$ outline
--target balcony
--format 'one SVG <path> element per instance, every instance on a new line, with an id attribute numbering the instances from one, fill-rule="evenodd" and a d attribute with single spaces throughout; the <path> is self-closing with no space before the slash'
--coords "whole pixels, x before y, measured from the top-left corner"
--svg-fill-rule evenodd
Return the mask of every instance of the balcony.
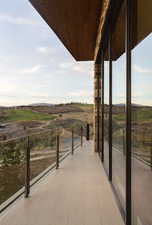
<path id="1" fill-rule="evenodd" d="M 81 146 L 74 150 L 73 134 L 66 133 L 65 147 L 68 143 L 68 150 L 59 149 L 59 139 L 56 147 L 55 138 L 46 142 L 47 146 L 39 152 L 32 152 L 35 145 L 41 145 L 41 139 L 45 139 L 47 135 L 33 136 L 33 148 L 29 144 L 29 135 L 22 139 L 21 148 L 26 147 L 26 163 L 18 158 L 22 168 L 26 165 L 25 188 L 23 178 L 18 189 L 22 188 L 18 193 L 2 205 L 0 212 L 3 211 L 0 217 L 0 225 L 30 225 L 37 224 L 58 225 L 67 224 L 74 225 L 78 224 L 89 225 L 117 225 L 121 224 L 132 225 L 152 225 L 152 207 L 150 203 L 152 198 L 151 190 L 152 186 L 152 112 L 151 76 L 152 70 L 151 61 L 152 25 L 151 21 L 152 1 L 119 0 L 69 1 L 64 1 L 47 0 L 44 5 L 43 0 L 29 0 L 48 25 L 56 34 L 76 61 L 94 61 L 94 142 L 86 141 L 82 147 L 83 136 L 81 136 Z M 43 165 L 45 169 L 35 180 L 30 180 L 36 174 L 29 170 L 29 164 L 34 167 L 35 154 L 39 160 L 42 156 L 47 160 Z M 7 140 L 3 141 L 2 155 L 7 155 Z M 53 129 L 52 134 L 48 133 L 48 138 L 56 134 Z M 4 174 L 2 179 L 10 180 Z M 16 178 L 11 175 L 11 182 Z M 45 150 L 45 158 L 41 152 Z M 3 160 L 6 165 L 10 162 Z M 39 168 L 39 161 L 35 167 Z M 56 65 L 58 60 L 53 60 Z M 80 136 L 76 140 L 80 142 Z M 24 193 L 26 198 L 22 198 Z M 16 146 L 15 142 L 12 148 Z"/>
<path id="2" fill-rule="evenodd" d="M 59 170 L 53 170 L 40 180 L 38 184 L 34 185 L 31 189 L 30 197 L 26 199 L 22 196 L 6 210 L 2 214 L 0 218 L 0 224 L 3 225 L 42 225 L 79 225 L 77 224 L 90 225 L 94 224 L 99 225 L 115 225 L 113 224 L 123 225 L 124 223 L 116 203 L 115 198 L 110 183 L 109 183 L 103 167 L 97 153 L 94 153 L 93 148 L 93 141 L 86 141 L 83 146 L 76 149 L 73 155 L 70 154 L 60 165 Z"/>

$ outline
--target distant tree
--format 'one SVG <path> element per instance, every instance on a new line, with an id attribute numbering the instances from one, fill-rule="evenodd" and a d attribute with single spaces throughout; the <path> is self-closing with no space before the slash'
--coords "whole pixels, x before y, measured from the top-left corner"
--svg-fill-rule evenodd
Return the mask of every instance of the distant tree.
<path id="1" fill-rule="evenodd" d="M 4 120 L 5 122 L 8 116 L 8 113 L 5 111 L 0 111 L 0 123 L 4 122 Z"/>
<path id="2" fill-rule="evenodd" d="M 62 118 L 64 116 L 61 114 L 59 114 L 59 118 Z"/>

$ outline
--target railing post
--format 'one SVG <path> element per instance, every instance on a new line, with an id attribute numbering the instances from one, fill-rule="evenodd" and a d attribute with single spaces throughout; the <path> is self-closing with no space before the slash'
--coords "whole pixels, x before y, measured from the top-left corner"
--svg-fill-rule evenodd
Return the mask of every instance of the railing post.
<path id="1" fill-rule="evenodd" d="M 74 153 L 74 130 L 72 128 L 72 156 Z"/>
<path id="2" fill-rule="evenodd" d="M 57 130 L 56 143 L 56 169 L 60 168 L 59 167 L 59 152 L 60 142 L 60 138 L 59 133 Z"/>
<path id="3" fill-rule="evenodd" d="M 151 146 L 150 152 L 150 156 L 151 160 L 150 159 L 151 171 L 152 169 L 152 148 Z"/>
<path id="4" fill-rule="evenodd" d="M 81 125 L 81 148 L 83 145 L 83 127 Z"/>
<path id="5" fill-rule="evenodd" d="M 123 153 L 124 157 L 126 154 L 126 150 L 125 137 L 125 129 L 123 129 Z"/>
<path id="6" fill-rule="evenodd" d="M 86 136 L 86 140 L 88 140 L 89 142 L 90 138 L 90 127 L 88 122 L 87 125 L 87 129 Z"/>
<path id="7" fill-rule="evenodd" d="M 102 137 L 101 150 L 102 154 L 101 158 L 102 156 L 102 162 L 104 162 L 104 114 L 105 110 L 104 105 L 104 54 L 102 51 L 101 55 L 102 53 L 101 62 L 102 70 L 101 74 L 102 78 L 101 82 L 103 83 L 101 83 L 102 91 L 101 89 L 102 93 L 102 98 L 101 96 L 102 102 L 102 115 L 101 124 L 102 128 L 101 126 L 102 132 L 101 130 Z"/>
<path id="8" fill-rule="evenodd" d="M 27 145 L 25 155 L 25 198 L 28 198 L 30 193 L 30 140 L 28 135 L 27 140 Z"/>

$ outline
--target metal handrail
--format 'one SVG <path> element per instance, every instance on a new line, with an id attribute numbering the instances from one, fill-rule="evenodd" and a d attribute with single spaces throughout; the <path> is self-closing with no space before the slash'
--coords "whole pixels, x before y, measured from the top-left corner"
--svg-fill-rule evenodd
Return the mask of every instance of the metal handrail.
<path id="1" fill-rule="evenodd" d="M 28 144 L 26 152 L 26 168 L 25 172 L 26 170 L 25 179 L 25 197 L 28 198 L 30 193 L 30 143 L 28 140 Z M 59 158 L 60 150 L 60 134 L 59 130 L 57 130 L 56 139 L 56 169 L 60 168 L 59 167 L 60 159 L 59 161 L 60 156 Z M 72 144 L 71 148 L 72 154 L 73 156 L 75 148 L 74 147 L 74 130 L 73 128 L 71 134 L 73 135 L 71 136 Z M 83 137 L 83 132 L 81 132 L 81 141 Z M 82 127 L 81 128 L 82 130 Z M 82 142 L 81 143 L 82 145 Z"/>
<path id="2" fill-rule="evenodd" d="M 2 204 L 0 207 L 0 213 L 2 212 L 17 199 L 22 195 L 24 194 L 25 198 L 28 198 L 30 194 L 30 190 L 32 186 L 36 183 L 42 178 L 49 172 L 56 168 L 57 169 L 59 169 L 60 162 L 64 160 L 70 153 L 71 151 L 74 155 L 74 152 L 78 147 L 83 146 L 83 139 L 84 133 L 85 135 L 82 125 L 81 127 L 81 131 L 80 135 L 77 135 L 80 137 L 80 141 L 75 143 L 74 140 L 75 136 L 74 134 L 74 130 L 73 128 L 71 134 L 71 138 L 72 144 L 71 149 L 67 148 L 65 149 L 67 150 L 65 154 L 64 155 L 60 157 L 60 148 L 61 148 L 60 143 L 60 139 L 62 135 L 62 132 L 59 132 L 59 130 L 57 130 L 56 135 L 56 162 L 52 164 L 52 165 L 42 172 L 37 176 L 34 179 L 30 180 L 31 168 L 30 152 L 31 152 L 31 143 L 30 137 L 37 136 L 35 135 L 40 135 L 43 133 L 47 133 L 53 130 L 47 130 L 36 133 L 31 135 L 27 135 L 16 138 L 13 138 L 8 140 L 0 141 L 1 144 L 6 144 L 11 142 L 12 141 L 20 140 L 23 139 L 26 141 L 25 160 L 25 180 L 24 187 L 22 188 L 14 195 L 9 199 L 3 203 Z"/>

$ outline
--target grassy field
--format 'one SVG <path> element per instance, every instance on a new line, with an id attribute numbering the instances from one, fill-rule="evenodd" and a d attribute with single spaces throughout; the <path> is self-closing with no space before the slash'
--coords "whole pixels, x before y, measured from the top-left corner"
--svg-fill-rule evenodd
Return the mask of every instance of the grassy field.
<path id="1" fill-rule="evenodd" d="M 8 111 L 7 118 L 6 120 L 9 121 L 18 121 L 22 120 L 26 121 L 37 120 L 54 120 L 52 119 L 57 118 L 53 115 L 48 115 L 43 113 L 35 112 L 31 111 L 33 110 L 22 110 L 16 109 L 12 109 Z"/>
<path id="2" fill-rule="evenodd" d="M 152 122 L 152 109 L 150 108 L 148 109 L 141 109 L 141 110 L 136 112 L 135 116 L 137 117 L 137 120 L 142 121 L 147 121 Z"/>
<path id="3" fill-rule="evenodd" d="M 143 121 L 152 122 L 152 112 L 151 108 L 147 109 L 142 109 L 142 108 L 140 109 L 139 107 L 139 110 L 132 113 L 133 119 L 134 120 L 142 122 Z M 119 121 L 125 121 L 125 117 L 126 117 L 125 113 L 118 113 L 120 114 L 113 115 L 114 119 L 118 120 Z"/>
<path id="4" fill-rule="evenodd" d="M 140 106 L 141 107 L 137 107 L 133 108 L 132 117 L 132 132 L 131 137 L 132 135 L 132 152 L 141 159 L 149 163 L 151 163 L 152 149 L 151 150 L 152 142 L 152 107 L 148 107 Z M 115 114 L 113 114 L 113 143 L 117 145 L 121 150 L 124 149 L 124 143 L 126 140 L 125 132 L 126 124 L 126 117 L 125 110 L 123 113 L 121 108 L 115 108 Z M 108 133 L 108 125 L 107 128 L 106 132 Z"/>
<path id="5" fill-rule="evenodd" d="M 93 111 L 93 104 L 87 104 L 77 103 L 73 103 L 74 106 L 78 107 L 83 110 L 86 111 L 91 111 L 89 112 Z"/>

